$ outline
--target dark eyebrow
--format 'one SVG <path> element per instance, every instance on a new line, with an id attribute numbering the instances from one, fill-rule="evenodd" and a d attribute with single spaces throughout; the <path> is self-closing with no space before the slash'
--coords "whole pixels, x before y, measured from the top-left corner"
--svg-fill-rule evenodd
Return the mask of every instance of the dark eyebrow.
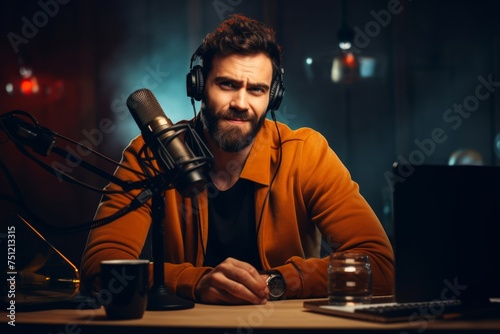
<path id="1" fill-rule="evenodd" d="M 230 77 L 224 76 L 220 76 L 213 79 L 218 83 L 225 82 L 225 81 L 233 83 L 241 86 L 242 85 L 242 81 L 241 80 L 237 80 Z M 267 84 L 263 83 L 249 83 L 249 88 L 260 88 L 267 91 L 271 87 Z"/>
<path id="2" fill-rule="evenodd" d="M 249 86 L 251 88 L 260 88 L 265 91 L 268 91 L 270 87 L 269 86 L 269 85 L 262 83 L 254 83 L 256 84 L 250 83 Z"/>

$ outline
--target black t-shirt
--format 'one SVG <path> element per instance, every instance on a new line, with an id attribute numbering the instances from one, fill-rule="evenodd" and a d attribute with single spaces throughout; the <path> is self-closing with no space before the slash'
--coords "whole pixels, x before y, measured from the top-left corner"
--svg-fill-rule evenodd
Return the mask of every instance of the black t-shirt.
<path id="1" fill-rule="evenodd" d="M 255 184 L 249 180 L 239 179 L 234 186 L 225 191 L 220 191 L 208 199 L 209 226 L 208 235 L 208 243 L 205 256 L 204 265 L 214 267 L 230 256 L 231 257 L 252 264 L 257 270 L 261 270 L 261 262 L 258 254 L 255 217 L 255 207 L 254 202 Z"/>

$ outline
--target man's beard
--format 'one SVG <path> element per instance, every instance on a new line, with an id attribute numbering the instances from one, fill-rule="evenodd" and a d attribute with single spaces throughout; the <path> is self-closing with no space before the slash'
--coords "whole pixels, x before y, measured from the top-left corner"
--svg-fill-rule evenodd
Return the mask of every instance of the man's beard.
<path id="1" fill-rule="evenodd" d="M 236 152 L 240 151 L 252 143 L 255 137 L 264 124 L 265 118 L 265 114 L 259 119 L 253 114 L 251 114 L 247 111 L 236 111 L 229 109 L 223 113 L 215 114 L 214 110 L 204 105 L 201 111 L 201 120 L 210 137 L 221 150 L 228 152 Z M 221 129 L 219 121 L 225 119 L 236 119 L 249 122 L 251 126 L 250 132 L 245 133 L 239 126 L 229 126 Z"/>

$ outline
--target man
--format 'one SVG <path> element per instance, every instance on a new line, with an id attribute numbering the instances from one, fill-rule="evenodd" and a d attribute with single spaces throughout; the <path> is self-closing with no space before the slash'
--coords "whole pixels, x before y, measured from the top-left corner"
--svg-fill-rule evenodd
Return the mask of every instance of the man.
<path id="1" fill-rule="evenodd" d="M 188 84 L 188 95 L 202 99 L 202 108 L 194 122 L 201 136 L 214 156 L 214 163 L 209 172 L 210 186 L 194 198 L 184 198 L 174 189 L 165 190 L 165 285 L 179 296 L 204 303 L 227 304 L 262 304 L 273 298 L 294 298 L 327 297 L 327 258 L 320 258 L 322 236 L 337 252 L 353 251 L 370 255 L 374 294 L 392 294 L 394 262 L 392 248 L 378 219 L 359 192 L 358 186 L 322 136 L 313 130 L 304 128 L 293 131 L 283 124 L 265 118 L 267 111 L 277 109 L 283 95 L 280 49 L 274 38 L 274 32 L 261 23 L 235 14 L 205 38 L 197 53 L 202 61 L 202 67 L 190 71 L 197 83 L 192 87 Z M 85 290 L 94 289 L 100 260 L 139 257 L 145 242 L 151 222 L 151 206 L 145 205 L 112 223 L 95 229 L 90 234 L 82 262 L 82 279 Z M 98 209 L 96 218 L 109 216 L 128 203 L 136 193 L 105 195 Z M 145 144 L 140 135 L 125 149 L 122 164 L 139 171 L 140 150 Z M 128 169 L 120 168 L 116 172 L 117 177 L 124 180 L 138 179 Z M 267 285 L 276 278 L 279 282 L 277 291 Z"/>

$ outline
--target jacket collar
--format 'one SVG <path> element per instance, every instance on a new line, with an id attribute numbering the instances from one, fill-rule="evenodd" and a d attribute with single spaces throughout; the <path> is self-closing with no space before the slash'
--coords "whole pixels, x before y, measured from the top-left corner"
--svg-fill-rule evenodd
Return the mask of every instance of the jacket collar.
<path id="1" fill-rule="evenodd" d="M 261 129 L 255 138 L 250 152 L 240 176 L 241 177 L 260 184 L 269 186 L 270 182 L 271 147 L 272 129 L 272 121 L 266 119 Z"/>

